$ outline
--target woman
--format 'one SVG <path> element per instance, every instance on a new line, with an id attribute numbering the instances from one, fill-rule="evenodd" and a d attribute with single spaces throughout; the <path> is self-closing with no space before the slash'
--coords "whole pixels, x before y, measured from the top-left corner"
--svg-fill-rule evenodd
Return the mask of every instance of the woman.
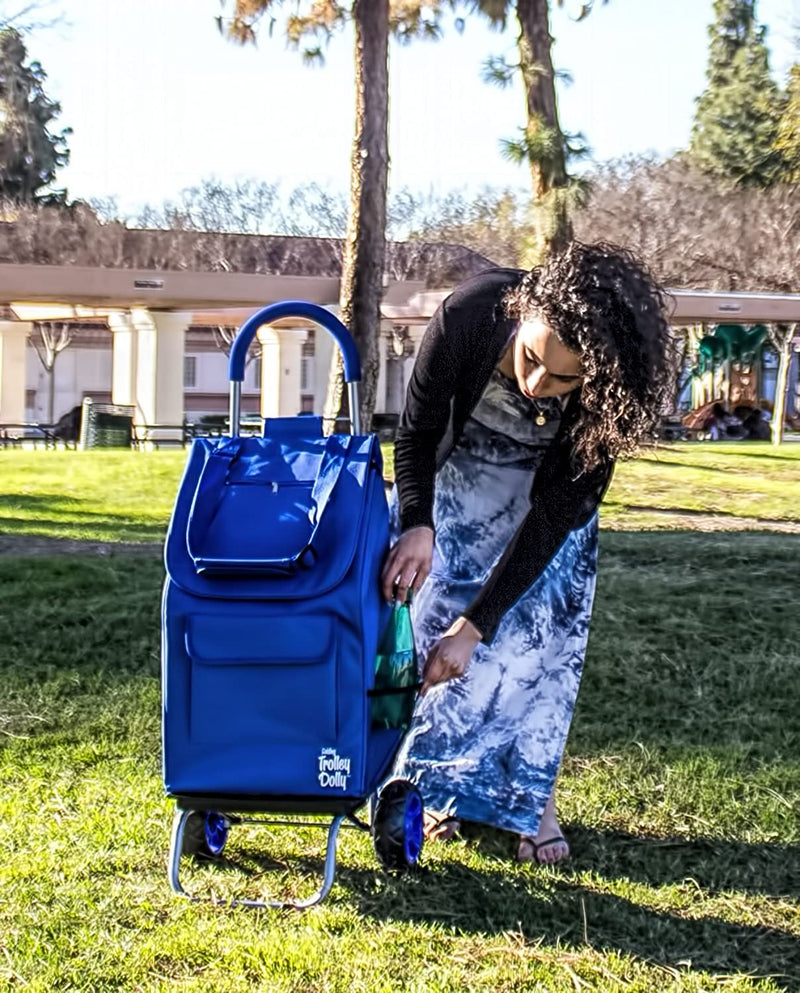
<path id="1" fill-rule="evenodd" d="M 410 382 L 395 445 L 396 498 L 392 506 L 397 538 L 381 575 L 384 595 L 404 601 L 411 593 L 423 684 L 414 719 L 397 760 L 396 773 L 419 783 L 428 812 L 427 836 L 449 838 L 465 818 L 514 832 L 520 861 L 555 862 L 569 854 L 557 821 L 553 791 L 579 685 L 594 591 L 598 508 L 618 456 L 631 454 L 657 421 L 672 384 L 670 338 L 661 292 L 644 268 L 622 248 L 575 243 L 531 272 L 494 268 L 465 281 L 442 303 L 425 332 Z"/>

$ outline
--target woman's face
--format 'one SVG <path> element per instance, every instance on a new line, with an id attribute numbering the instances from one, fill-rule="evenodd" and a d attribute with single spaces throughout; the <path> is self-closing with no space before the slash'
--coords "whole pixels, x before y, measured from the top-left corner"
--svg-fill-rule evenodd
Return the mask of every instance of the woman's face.
<path id="1" fill-rule="evenodd" d="M 549 325 L 540 318 L 533 318 L 521 324 L 516 334 L 513 347 L 513 365 L 514 375 L 522 393 L 530 399 L 555 396 L 567 393 L 581 384 L 581 357 L 566 347 L 557 337 Z"/>

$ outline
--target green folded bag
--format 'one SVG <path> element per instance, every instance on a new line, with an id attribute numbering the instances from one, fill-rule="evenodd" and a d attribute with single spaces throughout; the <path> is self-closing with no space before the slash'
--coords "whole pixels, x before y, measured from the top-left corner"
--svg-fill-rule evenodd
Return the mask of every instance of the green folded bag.
<path id="1" fill-rule="evenodd" d="M 371 700 L 371 724 L 377 728 L 408 728 L 421 683 L 418 676 L 417 659 L 410 614 L 409 602 L 404 604 L 395 603 L 388 623 L 379 643 L 376 661 L 374 689 L 369 692 Z"/>

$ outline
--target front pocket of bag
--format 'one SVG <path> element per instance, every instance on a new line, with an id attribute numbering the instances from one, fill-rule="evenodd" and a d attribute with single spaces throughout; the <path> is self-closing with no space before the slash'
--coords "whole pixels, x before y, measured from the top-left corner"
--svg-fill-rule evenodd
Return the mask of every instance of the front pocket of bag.
<path id="1" fill-rule="evenodd" d="M 255 482 L 230 484 L 225 487 L 222 498 L 199 551 L 204 558 L 242 562 L 291 558 L 305 548 L 313 529 L 311 518 L 314 506 L 311 496 L 313 484 L 308 482 L 283 482 L 279 484 Z"/>
<path id="2" fill-rule="evenodd" d="M 336 641 L 333 621 L 329 618 L 308 616 L 279 617 L 231 616 L 221 610 L 219 614 L 189 614 L 186 629 L 186 651 L 190 661 L 190 737 L 195 743 L 294 744 L 334 741 L 337 729 L 336 666 Z"/>

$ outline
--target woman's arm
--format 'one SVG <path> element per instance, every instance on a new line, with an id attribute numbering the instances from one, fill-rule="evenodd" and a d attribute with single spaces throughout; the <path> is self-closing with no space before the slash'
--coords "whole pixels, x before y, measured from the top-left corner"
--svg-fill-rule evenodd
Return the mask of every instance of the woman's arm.
<path id="1" fill-rule="evenodd" d="M 437 454 L 449 428 L 453 429 L 454 410 L 464 419 L 471 403 L 476 403 L 513 328 L 502 307 L 503 296 L 525 275 L 522 270 L 494 268 L 485 270 L 465 280 L 446 298 L 429 322 L 415 362 L 395 443 L 395 476 L 399 500 L 402 531 L 419 526 L 433 527 L 434 480 L 437 467 Z"/>
<path id="2" fill-rule="evenodd" d="M 458 369 L 457 351 L 449 333 L 449 296 L 440 306 L 429 322 L 415 362 L 395 443 L 395 474 L 402 534 L 387 556 L 381 576 L 382 591 L 386 599 L 405 602 L 408 594 L 421 587 L 431 570 L 434 540 L 433 507 L 437 449 L 447 429 Z"/>
<path id="3" fill-rule="evenodd" d="M 459 375 L 461 358 L 455 337 L 449 296 L 439 307 L 428 324 L 415 361 L 395 441 L 395 480 L 397 488 L 402 532 L 422 525 L 433 530 L 434 481 L 437 449 L 445 434 L 450 418 L 452 401 Z"/>

